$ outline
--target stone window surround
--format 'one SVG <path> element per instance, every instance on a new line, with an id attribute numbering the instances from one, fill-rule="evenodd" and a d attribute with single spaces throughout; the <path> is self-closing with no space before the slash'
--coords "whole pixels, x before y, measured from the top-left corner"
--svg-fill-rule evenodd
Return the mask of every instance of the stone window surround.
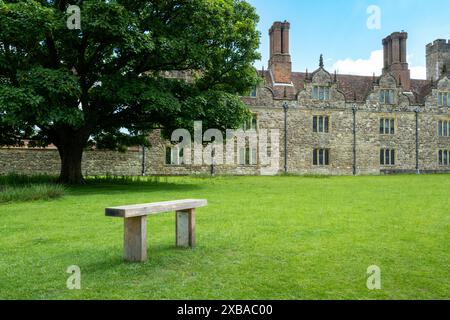
<path id="1" fill-rule="evenodd" d="M 258 161 L 258 157 L 257 148 L 252 148 L 251 149 L 249 145 L 246 145 L 245 148 L 240 148 L 242 149 L 238 151 L 239 164 L 237 164 L 241 167 L 253 167 L 257 166 Z M 244 152 L 243 159 L 241 157 L 242 151 Z M 248 162 L 247 164 L 247 160 L 248 158 Z"/>
<path id="2" fill-rule="evenodd" d="M 450 136 L 450 118 L 442 118 L 437 121 L 437 136 L 441 138 L 449 138 Z M 447 130 L 443 129 L 446 127 Z M 447 131 L 446 133 L 445 135 L 445 131 Z"/>
<path id="3" fill-rule="evenodd" d="M 330 122 L 331 116 L 328 114 L 314 114 L 313 116 L 312 127 L 312 131 L 313 133 L 322 134 L 330 134 L 331 132 L 331 120 Z M 319 120 L 321 116 L 323 119 L 323 131 L 319 131 Z M 317 123 L 316 131 L 314 131 L 314 121 L 315 117 L 317 119 Z"/>
<path id="4" fill-rule="evenodd" d="M 379 93 L 379 100 L 381 104 L 386 105 L 395 105 L 396 103 L 396 96 L 397 90 L 392 88 L 380 88 Z M 384 101 L 382 101 L 381 96 L 382 92 L 384 92 Z M 387 101 L 385 100 L 390 100 L 390 94 L 392 91 L 392 101 Z M 386 97 L 386 92 L 388 92 L 388 94 Z"/>
<path id="5" fill-rule="evenodd" d="M 383 146 L 380 150 L 380 166 L 383 167 L 392 167 L 396 165 L 397 161 L 397 152 L 395 148 L 391 148 L 389 147 L 383 148 Z M 389 156 L 388 158 L 389 162 L 388 164 L 386 164 L 386 156 L 388 150 Z M 383 155 L 384 159 L 383 164 L 381 160 L 381 155 Z M 392 157 L 392 153 L 393 151 L 393 155 Z M 392 162 L 393 159 L 393 164 Z"/>
<path id="6" fill-rule="evenodd" d="M 312 162 L 313 167 L 326 167 L 330 166 L 331 160 L 330 153 L 331 155 L 330 148 L 325 148 L 319 147 L 313 149 L 312 159 L 311 164 Z M 323 152 L 323 164 L 320 164 L 319 162 L 320 156 L 319 158 L 319 153 L 320 153 Z M 317 163 L 315 165 L 314 162 L 314 158 L 315 154 L 317 158 L 316 159 Z"/>
<path id="7" fill-rule="evenodd" d="M 450 166 L 450 149 L 439 149 L 437 152 L 437 161 L 439 166 L 442 167 L 446 167 Z M 446 154 L 446 158 L 445 160 L 445 156 Z"/>
<path id="8" fill-rule="evenodd" d="M 383 136 L 391 136 L 396 134 L 397 132 L 397 119 L 394 117 L 390 117 L 384 116 L 380 118 L 380 123 L 379 134 Z M 389 122 L 389 127 L 387 128 L 389 132 L 387 134 L 386 131 L 386 120 L 390 121 Z M 381 133 L 381 121 L 385 122 L 383 124 L 384 133 Z M 393 125 L 393 133 L 392 130 L 392 123 Z"/>
<path id="9" fill-rule="evenodd" d="M 438 91 L 437 98 L 438 103 L 438 107 L 450 107 L 450 91 Z M 446 95 L 447 104 L 443 103 L 445 102 L 440 100 L 445 100 L 442 98 Z"/>
<path id="10" fill-rule="evenodd" d="M 327 85 L 325 85 L 313 84 L 311 88 L 311 99 L 314 101 L 330 101 L 331 99 L 331 86 Z M 324 90 L 323 95 L 323 99 L 320 99 L 320 90 L 322 89 Z M 317 98 L 315 95 L 315 90 L 317 90 Z M 325 95 L 325 92 L 327 92 L 327 95 Z"/>

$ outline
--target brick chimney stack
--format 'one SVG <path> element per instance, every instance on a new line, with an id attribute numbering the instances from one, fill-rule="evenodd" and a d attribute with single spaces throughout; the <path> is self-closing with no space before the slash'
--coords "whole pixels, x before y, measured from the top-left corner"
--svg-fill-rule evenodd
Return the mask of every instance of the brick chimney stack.
<path id="1" fill-rule="evenodd" d="M 289 51 L 289 37 L 290 23 L 286 21 L 282 22 L 275 22 L 269 31 L 270 41 L 270 52 L 269 69 L 271 73 L 273 78 L 273 82 L 277 84 L 291 84 L 292 82 L 291 76 L 292 68 L 291 57 Z"/>
<path id="2" fill-rule="evenodd" d="M 410 72 L 409 67 L 407 61 L 407 42 L 408 34 L 405 32 L 396 32 L 383 39 L 384 63 L 383 73 L 389 72 L 396 78 L 397 82 L 401 84 L 402 88 L 406 91 L 410 91 Z"/>

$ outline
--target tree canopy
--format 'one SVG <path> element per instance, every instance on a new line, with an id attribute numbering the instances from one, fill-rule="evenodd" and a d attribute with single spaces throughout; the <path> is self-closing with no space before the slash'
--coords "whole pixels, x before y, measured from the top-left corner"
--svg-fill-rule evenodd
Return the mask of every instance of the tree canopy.
<path id="1" fill-rule="evenodd" d="M 251 63 L 258 59 L 259 34 L 256 30 L 258 18 L 254 8 L 244 0 L 88 0 L 82 1 L 42 0 L 0 1 L 0 144 L 19 144 L 26 139 L 37 145 L 54 144 L 58 149 L 61 159 L 60 182 L 77 183 L 82 182 L 81 163 L 83 150 L 90 144 L 95 143 L 99 147 L 118 149 L 126 145 L 143 143 L 149 131 L 160 127 L 166 134 L 176 128 L 188 128 L 193 126 L 193 121 L 201 120 L 207 128 L 225 129 L 238 127 L 248 115 L 248 110 L 239 98 L 258 83 L 258 77 Z M 73 30 L 67 27 L 69 5 L 77 5 L 80 9 L 81 28 Z M 173 70 L 190 75 L 189 82 L 169 76 Z"/>

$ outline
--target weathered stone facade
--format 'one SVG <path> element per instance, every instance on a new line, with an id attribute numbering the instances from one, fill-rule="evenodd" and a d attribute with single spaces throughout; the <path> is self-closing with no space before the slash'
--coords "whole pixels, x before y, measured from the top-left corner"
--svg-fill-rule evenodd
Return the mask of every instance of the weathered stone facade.
<path id="1" fill-rule="evenodd" d="M 289 22 L 276 22 L 270 30 L 270 53 L 269 70 L 258 71 L 263 83 L 252 96 L 242 98 L 256 117 L 257 131 L 276 130 L 280 133 L 278 148 L 269 142 L 271 156 L 278 155 L 278 173 L 286 172 L 299 174 L 350 175 L 354 174 L 375 175 L 392 172 L 450 172 L 450 166 L 439 162 L 439 150 L 450 150 L 450 125 L 446 136 L 439 136 L 438 121 L 450 121 L 450 105 L 439 105 L 438 94 L 450 93 L 450 79 L 442 73 L 438 79 L 420 80 L 411 79 L 406 58 L 406 33 L 394 33 L 383 40 L 384 54 L 383 76 L 375 77 L 329 74 L 323 65 L 323 59 L 315 72 L 292 72 L 289 50 Z M 166 162 L 167 148 L 173 145 L 162 139 L 159 132 L 155 131 L 150 138 L 152 147 L 143 153 L 142 149 L 123 153 L 95 151 L 86 152 L 83 161 L 83 173 L 93 175 L 115 174 L 122 175 L 175 175 L 210 174 L 212 165 L 184 164 L 170 164 Z M 14 172 L 33 173 L 57 173 L 59 169 L 58 153 L 54 150 L 34 150 L 0 149 L 0 173 Z M 236 146 L 235 165 L 214 165 L 215 174 L 260 175 L 262 166 L 260 157 L 254 164 L 239 164 L 239 151 Z M 434 68 L 438 60 L 442 62 L 448 52 L 439 44 L 427 47 L 427 67 Z M 315 132 L 313 117 L 327 117 L 327 132 Z M 328 163 L 314 163 L 314 150 L 328 150 Z M 393 124 L 388 133 L 380 133 L 380 123 L 383 118 Z M 382 150 L 394 150 L 388 164 L 380 159 Z M 326 88 L 322 98 L 320 88 Z"/>
<path id="2" fill-rule="evenodd" d="M 364 174 L 375 175 L 392 172 L 450 172 L 450 166 L 439 164 L 438 151 L 450 149 L 450 136 L 438 136 L 438 122 L 450 120 L 450 108 L 446 106 L 438 106 L 438 92 L 450 92 L 450 81 L 444 74 L 436 81 L 410 79 L 406 50 L 407 32 L 395 32 L 383 40 L 384 56 L 383 75 L 379 78 L 331 74 L 325 70 L 322 58 L 320 67 L 312 73 L 291 72 L 291 60 L 289 52 L 289 22 L 277 22 L 269 29 L 270 41 L 270 58 L 268 71 L 259 71 L 264 83 L 252 97 L 242 97 L 257 118 L 258 129 L 276 129 L 280 131 L 279 162 L 279 172 L 285 172 L 285 157 L 287 157 L 287 172 L 297 174 L 315 174 L 338 175 Z M 151 138 L 155 146 L 152 151 L 149 169 L 151 174 L 181 174 L 208 173 L 211 166 L 175 165 L 165 164 L 165 148 L 171 144 L 161 140 L 157 134 Z M 260 165 L 237 165 L 233 166 L 216 166 L 216 173 L 243 174 L 259 174 Z M 324 133 L 313 132 L 313 116 L 327 116 L 329 120 L 328 132 Z M 325 165 L 313 165 L 313 154 L 315 149 L 329 149 L 329 163 Z M 329 99 L 322 101 L 312 96 L 315 85 L 329 88 Z M 380 119 L 394 120 L 393 134 L 380 134 Z M 394 164 L 381 164 L 380 153 L 382 149 L 394 150 Z M 381 101 L 381 91 L 392 90 L 393 101 Z M 289 106 L 286 123 L 287 133 L 287 151 L 285 151 L 285 103 Z M 439 58 L 447 53 L 439 53 Z M 439 50 L 436 46 L 433 50 Z"/>

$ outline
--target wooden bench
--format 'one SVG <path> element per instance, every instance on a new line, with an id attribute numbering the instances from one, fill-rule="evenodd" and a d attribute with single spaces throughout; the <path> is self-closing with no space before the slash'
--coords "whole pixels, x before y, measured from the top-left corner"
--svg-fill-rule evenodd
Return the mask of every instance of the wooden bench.
<path id="1" fill-rule="evenodd" d="M 195 235 L 195 209 L 199 207 L 203 207 L 207 205 L 207 200 L 177 200 L 173 201 L 163 202 L 115 207 L 105 209 L 105 215 L 111 217 L 118 217 L 124 219 L 124 257 L 125 261 L 140 262 L 147 260 L 147 216 L 154 215 L 165 212 L 176 211 L 176 243 L 177 247 L 195 247 L 196 242 Z"/>

